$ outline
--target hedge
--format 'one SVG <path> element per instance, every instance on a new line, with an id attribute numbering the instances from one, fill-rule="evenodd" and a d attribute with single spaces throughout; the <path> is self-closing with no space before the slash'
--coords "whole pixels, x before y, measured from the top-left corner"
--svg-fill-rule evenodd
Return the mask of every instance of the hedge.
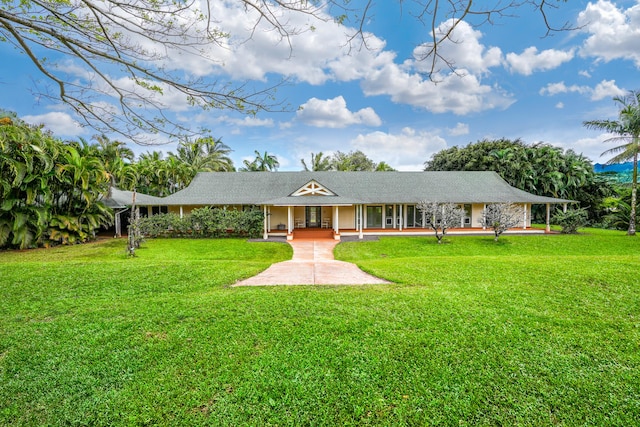
<path id="1" fill-rule="evenodd" d="M 229 210 L 221 208 L 204 207 L 193 210 L 189 215 L 182 217 L 174 213 L 159 214 L 139 219 L 139 230 L 144 236 L 153 238 L 160 237 L 219 238 L 224 237 L 258 237 L 262 236 L 264 215 L 259 209 L 255 208 L 248 210 Z"/>

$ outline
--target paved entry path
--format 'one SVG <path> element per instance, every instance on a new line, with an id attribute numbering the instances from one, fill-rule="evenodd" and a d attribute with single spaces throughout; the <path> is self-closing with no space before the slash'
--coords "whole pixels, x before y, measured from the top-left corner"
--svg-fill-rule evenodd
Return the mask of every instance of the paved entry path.
<path id="1" fill-rule="evenodd" d="M 384 284 L 388 282 L 368 274 L 359 269 L 355 264 L 334 260 L 333 250 L 338 242 L 334 240 L 294 240 L 288 243 L 293 247 L 293 256 L 292 260 L 282 262 L 274 264 L 260 274 L 239 282 L 232 286 L 257 286 L 280 285 L 340 285 Z"/>

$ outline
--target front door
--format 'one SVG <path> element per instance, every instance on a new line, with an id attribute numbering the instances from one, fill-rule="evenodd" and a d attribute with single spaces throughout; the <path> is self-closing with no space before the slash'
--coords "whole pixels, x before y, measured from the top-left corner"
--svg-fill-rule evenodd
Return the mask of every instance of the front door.
<path id="1" fill-rule="evenodd" d="M 382 206 L 366 206 L 366 213 L 367 217 L 366 222 L 367 228 L 382 228 Z"/>
<path id="2" fill-rule="evenodd" d="M 316 228 L 321 226 L 321 207 L 317 206 L 307 206 L 306 209 L 306 228 Z"/>

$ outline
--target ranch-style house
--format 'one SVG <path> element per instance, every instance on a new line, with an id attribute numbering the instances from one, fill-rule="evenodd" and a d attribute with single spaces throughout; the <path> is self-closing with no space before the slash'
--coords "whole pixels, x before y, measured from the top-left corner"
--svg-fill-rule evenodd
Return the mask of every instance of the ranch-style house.
<path id="1" fill-rule="evenodd" d="M 264 213 L 264 238 L 271 236 L 286 236 L 289 240 L 294 238 L 296 230 L 325 229 L 337 240 L 346 235 L 362 237 L 369 234 L 424 234 L 430 232 L 421 211 L 416 206 L 421 202 L 457 203 L 467 212 L 460 224 L 461 229 L 481 230 L 484 209 L 488 203 L 511 202 L 522 208 L 521 229 L 529 229 L 531 225 L 531 205 L 536 204 L 546 205 L 548 232 L 550 205 L 573 203 L 569 200 L 534 195 L 511 186 L 495 172 L 474 171 L 456 172 L 373 172 L 305 171 L 301 172 L 222 172 L 198 173 L 188 187 L 169 196 L 161 198 L 137 194 L 136 204 L 148 215 L 161 212 L 172 212 L 182 216 L 199 207 L 214 206 L 230 209 L 260 208 Z M 132 203 L 131 193 L 114 189 L 110 202 L 116 210 L 117 218 L 116 231 L 119 235 L 118 215 Z"/>

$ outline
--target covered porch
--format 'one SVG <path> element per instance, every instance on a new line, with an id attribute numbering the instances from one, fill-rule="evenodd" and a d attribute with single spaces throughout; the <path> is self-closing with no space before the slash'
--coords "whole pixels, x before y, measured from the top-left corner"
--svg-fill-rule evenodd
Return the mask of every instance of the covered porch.
<path id="1" fill-rule="evenodd" d="M 423 214 L 415 204 L 398 203 L 394 204 L 384 204 L 307 205 L 265 205 L 261 207 L 264 213 L 264 239 L 274 236 L 286 237 L 287 241 L 302 236 L 310 236 L 312 231 L 317 231 L 323 236 L 330 236 L 337 241 L 343 236 L 356 236 L 361 240 L 367 235 L 427 235 L 433 232 L 426 222 Z M 459 204 L 465 209 L 466 215 L 462 219 L 459 227 L 451 228 L 448 233 L 457 234 L 484 234 L 491 232 L 482 226 L 482 220 L 487 204 Z M 544 230 L 531 227 L 531 203 L 520 203 L 522 214 L 521 226 L 513 228 L 510 232 L 532 233 L 550 232 L 551 203 L 546 203 L 546 224 Z M 564 207 L 565 212 L 567 207 L 565 202 Z"/>

